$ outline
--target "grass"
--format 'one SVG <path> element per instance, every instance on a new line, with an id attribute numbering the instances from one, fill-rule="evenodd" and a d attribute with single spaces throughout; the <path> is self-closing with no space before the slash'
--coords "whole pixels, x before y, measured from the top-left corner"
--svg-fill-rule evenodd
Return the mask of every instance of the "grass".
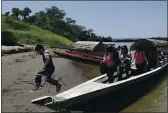
<path id="1" fill-rule="evenodd" d="M 4 32 L 9 34 L 9 33 L 11 34 L 10 39 L 11 37 L 14 41 L 15 40 L 20 43 L 25 44 L 33 45 L 37 43 L 38 42 L 42 42 L 45 46 L 54 48 L 55 47 L 64 47 L 68 48 L 73 46 L 74 44 L 73 42 L 66 38 L 58 35 L 46 30 L 44 30 L 36 26 L 25 23 L 22 22 L 17 20 L 12 17 L 8 17 L 2 16 L 2 33 Z M 11 39 L 9 40 L 6 38 L 10 36 L 3 36 L 2 38 L 7 39 L 5 40 L 10 41 Z"/>

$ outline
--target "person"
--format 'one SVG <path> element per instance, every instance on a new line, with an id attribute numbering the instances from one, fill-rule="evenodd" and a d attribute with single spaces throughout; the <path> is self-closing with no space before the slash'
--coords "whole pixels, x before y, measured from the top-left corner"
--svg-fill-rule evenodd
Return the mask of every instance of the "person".
<path id="1" fill-rule="evenodd" d="M 53 63 L 52 58 L 48 51 L 46 50 L 45 49 L 43 45 L 42 44 L 38 44 L 35 46 L 35 50 L 40 56 L 41 54 L 43 59 L 44 65 L 44 67 L 37 72 L 35 79 L 35 86 L 34 90 L 35 90 L 41 87 L 41 79 L 43 75 L 46 77 L 46 81 L 57 86 L 56 87 L 57 92 L 60 91 L 61 87 L 62 84 L 58 82 L 59 81 L 52 78 L 51 77 L 55 70 L 54 64 Z"/>
<path id="2" fill-rule="evenodd" d="M 131 68 L 131 61 L 132 57 L 131 53 L 128 52 L 128 49 L 126 45 L 125 45 L 121 47 L 121 53 L 120 58 L 122 65 L 123 69 L 125 69 L 125 72 L 127 76 L 129 76 L 129 72 Z"/>
<path id="3" fill-rule="evenodd" d="M 143 50 L 142 52 L 139 47 L 138 49 L 137 47 L 137 49 L 134 54 L 134 59 L 133 57 L 132 62 L 135 58 L 136 69 L 137 67 L 137 72 L 138 74 L 142 74 L 142 73 L 146 72 L 147 67 L 148 63 L 148 61 Z"/>
<path id="4" fill-rule="evenodd" d="M 123 59 L 128 58 L 132 59 L 132 55 L 131 54 L 128 50 L 128 47 L 125 45 L 121 47 L 121 55 L 120 56 L 121 60 L 125 60 Z"/>
<path id="5" fill-rule="evenodd" d="M 112 83 L 114 80 L 114 76 L 113 78 L 114 72 L 118 71 L 117 72 L 119 75 L 120 71 L 120 64 L 119 55 L 117 51 L 113 46 L 111 46 L 107 48 L 106 59 L 104 60 L 106 69 L 106 73 L 108 77 L 109 83 Z"/>
<path id="6" fill-rule="evenodd" d="M 164 58 L 164 52 L 162 51 L 158 51 L 158 56 L 160 61 L 162 61 Z"/>

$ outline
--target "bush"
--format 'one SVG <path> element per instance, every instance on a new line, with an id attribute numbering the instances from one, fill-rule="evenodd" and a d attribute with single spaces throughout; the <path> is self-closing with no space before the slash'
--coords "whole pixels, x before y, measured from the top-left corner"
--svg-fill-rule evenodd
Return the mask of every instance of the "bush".
<path id="1" fill-rule="evenodd" d="M 5 20 L 4 23 L 9 24 L 11 28 L 15 29 L 16 30 L 29 30 L 30 29 L 29 25 L 28 25 L 24 23 L 18 22 L 20 21 L 13 20 L 9 18 Z"/>
<path id="2" fill-rule="evenodd" d="M 43 43 L 45 46 L 50 47 L 68 47 L 73 46 L 74 43 L 68 39 L 64 37 L 63 37 L 51 32 L 51 31 L 40 29 L 39 27 L 32 25 L 30 25 L 21 21 L 19 21 L 16 19 L 11 19 L 14 17 L 4 17 L 3 15 L 2 20 L 2 30 L 6 32 L 3 32 L 2 35 L 2 44 L 7 45 L 11 45 L 15 44 L 19 45 L 16 43 L 24 44 L 28 44 L 33 45 L 37 43 Z"/>
<path id="3" fill-rule="evenodd" d="M 1 44 L 3 45 L 10 46 L 14 46 L 16 43 L 16 38 L 14 37 L 12 32 L 6 31 L 2 31 L 1 34 L 2 38 L 1 36 L 1 42 L 2 40 Z"/>

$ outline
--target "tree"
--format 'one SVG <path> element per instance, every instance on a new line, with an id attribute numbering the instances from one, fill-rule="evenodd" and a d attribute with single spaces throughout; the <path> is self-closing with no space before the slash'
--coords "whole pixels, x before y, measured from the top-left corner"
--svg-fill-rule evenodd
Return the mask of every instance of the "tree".
<path id="1" fill-rule="evenodd" d="M 25 21 L 30 23 L 33 24 L 34 24 L 36 20 L 36 16 L 32 15 L 34 16 L 29 16 L 29 17 L 25 19 Z"/>
<path id="2" fill-rule="evenodd" d="M 92 32 L 93 34 L 93 29 L 88 29 L 87 31 L 87 35 L 90 39 Z"/>
<path id="3" fill-rule="evenodd" d="M 40 27 L 44 28 L 45 24 L 46 26 L 47 18 L 46 13 L 44 11 L 40 11 L 36 13 L 35 14 L 34 16 L 36 17 L 35 21 L 35 25 L 39 26 Z"/>
<path id="4" fill-rule="evenodd" d="M 19 10 L 19 15 L 21 18 L 22 21 L 24 18 L 24 12 L 21 10 Z"/>
<path id="5" fill-rule="evenodd" d="M 53 6 L 49 8 L 44 9 L 46 10 L 44 11 L 40 11 L 35 13 L 34 15 L 30 16 L 29 16 L 31 12 L 32 12 L 30 8 L 26 7 L 22 10 L 19 10 L 19 8 L 13 8 L 12 11 L 12 15 L 18 18 L 20 16 L 22 20 L 25 20 L 22 22 L 28 22 L 44 29 L 50 30 L 52 32 L 62 36 L 66 37 L 71 40 L 74 41 L 81 40 L 85 40 L 85 41 L 89 40 L 96 41 L 112 41 L 112 39 L 109 35 L 109 37 L 96 36 L 96 35 L 93 30 L 94 29 L 86 29 L 86 27 L 84 26 L 78 25 L 76 24 L 76 20 L 73 19 L 68 17 L 66 18 L 65 19 L 66 13 L 64 10 L 62 10 L 55 6 Z M 9 14 L 9 12 L 5 12 L 7 13 L 4 15 L 8 16 Z"/>
<path id="6" fill-rule="evenodd" d="M 64 16 L 67 14 L 62 10 L 61 10 L 55 6 L 50 7 L 52 8 L 46 8 L 46 12 L 50 19 L 53 18 L 64 19 Z"/>
<path id="7" fill-rule="evenodd" d="M 8 16 L 9 16 L 10 12 L 7 12 L 3 15 Z"/>
<path id="8" fill-rule="evenodd" d="M 72 18 L 66 18 L 65 21 L 66 19 L 66 23 L 71 24 L 76 24 L 76 21 L 71 19 Z"/>
<path id="9" fill-rule="evenodd" d="M 25 7 L 22 12 L 23 18 L 24 19 L 28 16 L 30 16 L 28 15 L 32 12 L 30 8 L 26 7 Z"/>
<path id="10" fill-rule="evenodd" d="M 109 36 L 107 37 L 108 41 L 112 41 L 112 37 Z"/>
<path id="11" fill-rule="evenodd" d="M 20 13 L 20 12 L 19 8 L 12 8 L 12 16 L 18 17 Z"/>

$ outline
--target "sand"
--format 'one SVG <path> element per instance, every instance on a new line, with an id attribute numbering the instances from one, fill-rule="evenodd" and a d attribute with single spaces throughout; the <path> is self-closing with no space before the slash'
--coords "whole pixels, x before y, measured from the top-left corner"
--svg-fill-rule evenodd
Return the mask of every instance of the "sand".
<path id="1" fill-rule="evenodd" d="M 53 95 L 57 94 L 56 89 L 56 87 L 48 83 L 45 83 L 44 78 L 44 76 L 42 80 L 43 87 L 40 90 L 34 91 L 31 90 L 34 84 L 34 80 L 36 73 L 39 69 L 43 67 L 42 57 L 38 55 L 33 52 L 28 52 L 26 53 L 22 53 L 3 56 L 2 57 L 2 108 L 2 112 L 54 112 L 54 111 L 46 107 L 35 105 L 31 103 L 31 100 L 42 96 L 49 95 Z M 82 72 L 78 71 L 73 71 L 77 69 L 72 65 L 71 60 L 67 60 L 62 58 L 53 58 L 54 66 L 55 64 L 56 69 L 54 73 L 54 78 L 62 78 L 63 85 L 61 91 L 59 92 L 61 92 L 77 85 L 85 81 L 86 81 L 86 77 L 80 76 Z"/>

